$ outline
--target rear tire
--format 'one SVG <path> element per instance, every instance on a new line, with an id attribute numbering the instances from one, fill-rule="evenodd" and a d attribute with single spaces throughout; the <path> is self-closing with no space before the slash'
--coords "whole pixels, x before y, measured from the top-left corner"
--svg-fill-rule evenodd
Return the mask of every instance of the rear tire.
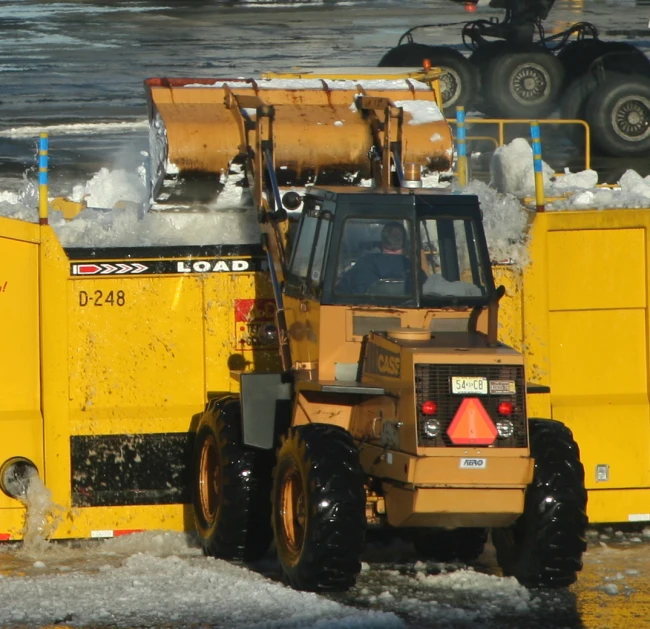
<path id="1" fill-rule="evenodd" d="M 501 52 L 492 58 L 482 75 L 483 85 L 482 92 L 488 114 L 499 117 L 530 119 L 545 116 L 554 108 L 564 82 L 564 71 L 561 63 L 550 52 L 537 48 L 525 50 L 504 48 Z"/>
<path id="2" fill-rule="evenodd" d="M 487 540 L 487 529 L 479 528 L 459 528 L 451 530 L 432 528 L 421 528 L 414 531 L 413 540 L 414 548 L 420 557 L 444 562 L 458 560 L 465 562 L 474 561 L 482 554 Z"/>
<path id="3" fill-rule="evenodd" d="M 553 420 L 530 419 L 530 439 L 531 455 L 535 460 L 534 480 L 526 491 L 524 512 L 513 525 L 507 528 L 492 529 L 492 540 L 496 550 L 497 560 L 505 576 L 513 576 L 526 587 L 543 587 L 554 588 L 565 587 L 575 582 L 582 565 L 581 557 L 586 548 L 585 533 L 587 523 L 586 510 L 587 495 L 584 485 L 584 470 L 579 457 L 579 450 L 570 430 L 561 423 Z"/>
<path id="4" fill-rule="evenodd" d="M 478 76 L 476 70 L 464 56 L 455 49 L 443 46 L 430 46 L 413 43 L 408 43 L 389 50 L 379 62 L 379 67 L 402 67 L 415 66 L 422 67 L 423 59 L 428 59 L 433 67 L 438 67 L 444 70 L 445 74 L 440 78 L 441 90 L 444 113 L 446 117 L 454 117 L 456 106 L 462 106 L 467 107 L 474 103 L 478 89 Z"/>
<path id="5" fill-rule="evenodd" d="M 556 56 L 563 66 L 567 82 L 571 82 L 585 73 L 595 70 L 600 66 L 607 71 L 613 71 L 632 72 L 645 75 L 650 74 L 650 61 L 643 52 L 631 44 L 625 42 L 605 41 L 598 39 L 577 40 L 568 44 Z"/>
<path id="6" fill-rule="evenodd" d="M 562 119 L 571 120 L 573 119 L 586 121 L 586 110 L 589 99 L 598 86 L 600 82 L 594 73 L 588 73 L 579 77 L 570 83 L 566 89 L 562 97 L 560 106 Z M 585 145 L 585 132 L 583 126 L 569 126 L 567 135 L 578 148 L 583 148 Z"/>
<path id="7" fill-rule="evenodd" d="M 346 590 L 354 585 L 361 566 L 360 561 L 366 525 L 364 475 L 360 465 L 358 451 L 349 433 L 339 427 L 323 424 L 311 424 L 291 428 L 278 449 L 273 488 L 273 530 L 279 561 L 286 580 L 293 588 L 312 591 L 333 590 Z"/>
<path id="8" fill-rule="evenodd" d="M 587 103 L 585 117 L 590 126 L 594 145 L 601 152 L 616 157 L 641 156 L 650 154 L 650 78 L 642 76 L 611 74 L 590 97 Z"/>
<path id="9" fill-rule="evenodd" d="M 273 461 L 272 452 L 247 448 L 242 445 L 240 402 L 236 398 L 210 401 L 201 417 L 195 441 L 193 456 L 192 495 L 195 524 L 201 546 L 205 554 L 219 558 L 252 561 L 260 559 L 268 549 L 272 538 L 270 496 Z"/>

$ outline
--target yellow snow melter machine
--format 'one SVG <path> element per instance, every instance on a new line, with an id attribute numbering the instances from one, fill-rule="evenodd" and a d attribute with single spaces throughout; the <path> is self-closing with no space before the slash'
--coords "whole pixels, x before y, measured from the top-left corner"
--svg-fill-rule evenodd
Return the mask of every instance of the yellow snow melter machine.
<path id="1" fill-rule="evenodd" d="M 481 554 L 490 530 L 503 572 L 530 586 L 564 587 L 575 581 L 584 548 L 586 493 L 578 446 L 561 422 L 527 417 L 525 368 L 522 355 L 497 340 L 498 308 L 503 289 L 495 287 L 477 197 L 422 186 L 423 175 L 451 168 L 453 138 L 440 110 L 437 71 L 329 70 L 239 80 L 151 79 L 146 82 L 154 140 L 153 188 L 160 212 L 193 189 L 218 191 L 225 174 L 237 167 L 246 173 L 262 245 L 94 250 L 62 248 L 50 226 L 0 221 L 0 258 L 7 273 L 0 309 L 12 333 L 2 386 L 8 438 L 0 442 L 0 533 L 19 539 L 25 476 L 35 469 L 70 516 L 57 529 L 55 537 L 105 536 L 149 528 L 194 528 L 207 555 L 249 561 L 263 556 L 273 539 L 285 578 L 293 587 L 310 590 L 345 589 L 355 583 L 367 527 L 381 528 L 411 538 L 421 557 L 470 560 Z"/>

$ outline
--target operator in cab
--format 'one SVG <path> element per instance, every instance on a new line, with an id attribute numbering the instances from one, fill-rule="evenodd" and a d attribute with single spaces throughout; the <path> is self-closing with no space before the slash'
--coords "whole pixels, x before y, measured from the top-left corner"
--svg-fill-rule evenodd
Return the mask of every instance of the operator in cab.
<path id="1" fill-rule="evenodd" d="M 400 282 L 404 291 L 404 283 L 408 283 L 410 278 L 411 261 L 405 251 L 406 237 L 405 229 L 402 223 L 394 221 L 386 224 L 383 228 L 381 234 L 380 251 L 369 253 L 359 258 L 357 262 L 342 275 L 337 286 L 337 293 L 353 295 L 363 295 L 379 282 Z M 422 281 L 427 280 L 425 275 Z"/>

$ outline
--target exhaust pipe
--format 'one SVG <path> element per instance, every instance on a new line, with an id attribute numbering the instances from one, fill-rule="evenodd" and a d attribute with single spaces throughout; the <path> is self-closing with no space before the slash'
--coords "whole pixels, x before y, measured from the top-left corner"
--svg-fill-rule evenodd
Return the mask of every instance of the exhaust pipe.
<path id="1" fill-rule="evenodd" d="M 21 457 L 14 457 L 4 462 L 0 468 L 0 489 L 10 497 L 19 499 L 26 495 L 30 483 L 33 477 L 38 475 L 38 470 L 35 464 L 27 458 Z"/>

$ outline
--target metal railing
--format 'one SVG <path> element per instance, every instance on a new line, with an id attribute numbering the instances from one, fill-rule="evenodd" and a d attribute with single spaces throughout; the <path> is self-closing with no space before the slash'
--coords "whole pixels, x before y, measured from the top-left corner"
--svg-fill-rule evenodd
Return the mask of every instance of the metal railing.
<path id="1" fill-rule="evenodd" d="M 506 126 L 519 125 L 523 125 L 530 126 L 531 119 L 503 119 L 481 118 L 470 118 L 464 117 L 465 133 L 465 141 L 490 141 L 495 143 L 497 147 L 502 146 L 506 143 L 505 138 L 506 135 L 505 130 Z M 591 141 L 589 125 L 584 120 L 570 119 L 547 119 L 536 121 L 541 125 L 578 125 L 584 128 L 585 139 L 584 150 L 584 170 L 591 169 Z M 480 135 L 474 136 L 467 133 L 472 125 L 487 125 L 489 124 L 497 126 L 497 136 L 491 136 Z M 446 121 L 454 128 L 457 123 L 455 118 L 450 118 Z"/>

